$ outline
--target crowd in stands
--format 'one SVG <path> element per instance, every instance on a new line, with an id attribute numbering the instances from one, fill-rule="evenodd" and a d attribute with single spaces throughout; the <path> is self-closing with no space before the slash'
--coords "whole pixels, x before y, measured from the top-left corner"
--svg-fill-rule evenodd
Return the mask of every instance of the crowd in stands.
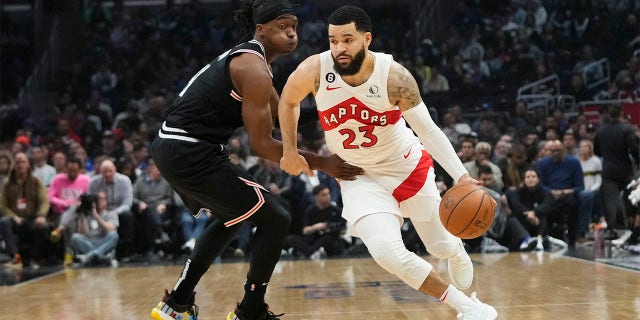
<path id="1" fill-rule="evenodd" d="M 579 113 L 568 116 L 559 110 L 545 114 L 530 111 L 526 101 L 515 101 L 515 88 L 555 73 L 561 78 L 561 92 L 575 96 L 576 101 L 619 98 L 639 99 L 640 61 L 633 53 L 639 45 L 639 12 L 632 1 L 564 1 L 514 0 L 503 6 L 502 1 L 460 2 L 443 39 L 427 39 L 417 44 L 401 7 L 369 12 L 375 22 L 373 49 L 390 53 L 417 77 L 426 102 L 437 110 L 433 114 L 472 176 L 482 181 L 497 201 L 496 222 L 486 235 L 465 242 L 471 252 L 496 252 L 549 249 L 583 242 L 590 233 L 590 225 L 610 230 L 627 227 L 627 222 L 602 207 L 603 168 L 596 131 L 606 123 L 629 123 L 618 108 L 603 109 L 598 123 Z M 162 123 L 163 114 L 191 77 L 205 64 L 240 40 L 229 12 L 209 13 L 191 6 L 174 6 L 161 9 L 89 6 L 85 13 L 86 35 L 74 63 L 57 87 L 58 100 L 37 126 L 31 117 L 0 146 L 0 208 L 3 216 L 0 230 L 5 252 L 14 257 L 10 265 L 56 263 L 70 249 L 80 265 L 137 261 L 156 262 L 190 252 L 203 230 L 215 217 L 205 210 L 196 218 L 188 211 L 149 157 L 148 148 Z M 245 168 L 286 207 L 293 217 L 284 255 L 317 258 L 367 252 L 351 235 L 340 214 L 342 201 L 338 182 L 326 174 L 291 176 L 283 172 L 276 163 L 252 156 L 245 132 L 239 131 L 226 146 L 232 162 Z M 274 65 L 275 84 L 278 88 L 302 59 L 326 49 L 326 21 L 311 0 L 298 7 L 300 45 L 296 51 Z M 587 91 L 581 71 L 584 66 L 601 57 L 609 58 L 615 78 L 598 92 Z M 222 258 L 248 256 L 254 227 L 247 223 Z M 299 145 L 314 152 L 327 153 L 319 126 L 302 127 Z M 419 239 L 408 221 L 402 229 L 408 249 L 424 252 Z M 436 176 L 441 193 L 452 186 L 451 178 L 437 165 Z M 497 88 L 510 87 L 508 102 L 490 100 Z M 638 160 L 637 129 L 630 124 L 636 147 L 628 147 Z M 607 197 L 617 196 L 625 186 L 607 189 Z M 620 244 L 638 244 L 637 231 Z M 500 102 L 508 113 L 497 110 Z M 638 209 L 629 205 L 627 214 Z"/>

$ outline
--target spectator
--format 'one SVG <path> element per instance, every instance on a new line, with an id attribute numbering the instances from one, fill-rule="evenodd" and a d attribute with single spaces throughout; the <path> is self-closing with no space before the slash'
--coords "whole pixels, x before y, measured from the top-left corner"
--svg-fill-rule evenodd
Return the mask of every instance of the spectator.
<path id="1" fill-rule="evenodd" d="M 574 156 L 578 156 L 578 148 L 576 144 L 576 140 L 575 136 L 571 130 L 567 130 L 563 135 L 562 140 L 563 147 L 565 148 L 565 154 Z"/>
<path id="2" fill-rule="evenodd" d="M 618 93 L 618 99 L 623 100 L 629 100 L 635 102 L 640 101 L 640 94 L 634 80 L 630 76 L 626 76 L 622 78 L 621 85 L 621 89 Z"/>
<path id="3" fill-rule="evenodd" d="M 525 171 L 528 165 L 526 149 L 522 144 L 516 144 L 511 147 L 507 153 L 507 157 L 500 160 L 497 164 L 503 174 L 502 178 L 504 187 L 509 190 L 513 190 L 521 186 L 524 179 Z"/>
<path id="4" fill-rule="evenodd" d="M 190 252 L 194 249 L 196 240 L 202 235 L 209 219 L 211 218 L 211 212 L 206 210 L 197 217 L 194 216 L 184 204 L 182 200 L 178 194 L 174 192 L 173 202 L 179 215 L 181 226 L 182 236 L 185 241 L 182 247 Z M 242 252 L 248 252 L 247 250 Z"/>
<path id="5" fill-rule="evenodd" d="M 24 153 L 17 153 L 14 158 L 14 165 L 9 178 L 3 187 L 0 197 L 0 210 L 4 216 L 2 220 L 4 231 L 12 231 L 5 234 L 8 236 L 7 247 L 11 247 L 11 251 L 20 253 L 28 265 L 38 269 L 40 260 L 44 258 L 44 251 L 47 229 L 46 217 L 50 207 L 46 189 L 39 179 L 33 177 L 29 160 Z M 32 249 L 27 252 L 20 252 L 22 247 Z"/>
<path id="6" fill-rule="evenodd" d="M 81 138 L 71 130 L 71 127 L 69 121 L 63 118 L 58 120 L 56 130 L 57 131 L 55 135 L 61 146 L 67 146 L 73 141 L 77 142 L 81 142 Z M 60 151 L 59 149 L 54 151 Z"/>
<path id="7" fill-rule="evenodd" d="M 101 162 L 100 173 L 92 177 L 89 184 L 88 193 L 95 194 L 102 192 L 106 195 L 107 203 L 107 210 L 114 212 L 118 215 L 119 223 L 118 233 L 119 235 L 119 241 L 117 253 L 123 260 L 127 260 L 130 254 L 134 236 L 134 229 L 133 216 L 131 210 L 133 199 L 133 190 L 131 182 L 129 178 L 121 174 L 116 172 L 115 164 L 110 160 L 105 160 Z"/>
<path id="8" fill-rule="evenodd" d="M 499 138 L 501 139 L 496 142 L 495 147 L 492 156 L 490 157 L 490 161 L 497 164 L 505 159 L 506 159 L 508 153 L 511 148 L 511 142 L 503 139 L 504 138 Z"/>
<path id="9" fill-rule="evenodd" d="M 487 115 L 482 116 L 480 117 L 477 129 L 478 140 L 487 142 L 493 145 L 499 140 L 500 136 L 500 132 L 496 124 L 494 116 L 490 115 L 492 108 L 491 106 L 482 106 L 488 111 Z"/>
<path id="10" fill-rule="evenodd" d="M 475 140 L 470 138 L 466 138 L 462 140 L 458 154 L 459 157 L 463 163 L 470 162 L 468 161 L 473 161 L 475 158 Z"/>
<path id="11" fill-rule="evenodd" d="M 37 178 L 47 187 L 50 185 L 56 174 L 55 168 L 47 163 L 47 155 L 44 151 L 42 147 L 36 146 L 31 148 L 31 156 L 33 164 L 34 164 L 33 175 Z"/>
<path id="12" fill-rule="evenodd" d="M 102 141 L 102 149 L 98 150 L 96 154 L 95 154 L 93 158 L 103 155 L 110 157 L 113 159 L 118 159 L 125 154 L 122 148 L 117 142 L 116 136 L 112 130 L 107 130 L 103 132 Z"/>
<path id="13" fill-rule="evenodd" d="M 174 197 L 174 191 L 167 181 L 163 178 L 155 163 L 151 160 L 144 174 L 136 182 L 133 187 L 133 193 L 134 201 L 133 210 L 135 215 L 136 243 L 138 253 L 142 254 L 144 258 L 153 261 L 157 260 L 153 252 L 154 248 L 154 244 L 159 244 L 171 241 L 163 229 L 164 221 L 169 221 L 173 219 L 167 211 L 167 206 L 172 205 Z"/>
<path id="14" fill-rule="evenodd" d="M 11 162 L 11 158 L 9 155 L 5 154 L 0 154 L 0 189 L 1 191 L 4 185 L 8 180 L 11 172 L 12 163 Z"/>
<path id="15" fill-rule="evenodd" d="M 445 112 L 442 117 L 442 130 L 448 138 L 451 143 L 456 149 L 459 147 L 461 135 L 466 133 L 460 131 L 462 128 L 456 123 L 456 119 L 454 115 L 450 112 Z M 467 134 L 470 132 L 466 132 Z"/>
<path id="16" fill-rule="evenodd" d="M 559 140 L 555 140 L 551 142 L 549 147 L 550 155 L 541 159 L 537 165 L 537 169 L 542 185 L 545 189 L 550 191 L 553 197 L 553 212 L 547 217 L 551 235 L 556 238 L 564 238 L 564 232 L 568 230 L 568 242 L 570 246 L 574 246 L 576 241 L 576 236 L 578 208 L 578 195 L 584 188 L 584 178 L 580 162 L 576 157 L 565 154 L 565 149 Z"/>
<path id="17" fill-rule="evenodd" d="M 452 62 L 449 67 L 445 69 L 444 75 L 448 80 L 450 85 L 454 88 L 458 86 L 462 83 L 464 75 L 467 74 L 463 67 L 463 58 L 459 55 L 455 55 L 452 60 Z"/>
<path id="18" fill-rule="evenodd" d="M 602 126 L 596 133 L 594 144 L 594 153 L 602 158 L 602 180 L 601 191 L 606 221 L 610 230 L 617 226 L 617 213 L 620 202 L 619 198 L 621 191 L 625 191 L 622 202 L 628 212 L 636 212 L 628 200 L 626 186 L 633 180 L 634 170 L 634 165 L 638 164 L 640 159 L 638 141 L 635 135 L 635 131 L 632 127 L 621 122 L 622 114 L 622 108 L 618 105 L 609 106 L 609 121 Z M 619 239 L 613 240 L 613 244 L 620 245 L 627 241 L 631 234 L 631 231 L 627 229 Z"/>
<path id="19" fill-rule="evenodd" d="M 567 94 L 573 96 L 576 102 L 579 102 L 591 100 L 592 95 L 585 86 L 584 81 L 581 74 L 575 73 L 571 78 L 570 86 L 567 91 Z"/>
<path id="20" fill-rule="evenodd" d="M 28 151 L 31 146 L 30 141 L 30 139 L 25 135 L 20 135 L 18 136 L 17 136 L 14 143 L 12 147 L 12 152 L 14 155 L 18 152 L 24 152 Z"/>
<path id="21" fill-rule="evenodd" d="M 0 217 L 0 240 L 4 245 L 0 248 L 0 252 L 6 254 L 11 258 L 7 261 L 2 265 L 7 269 L 11 269 L 18 270 L 23 268 L 23 262 L 21 256 L 18 251 L 12 229 L 11 222 Z"/>
<path id="22" fill-rule="evenodd" d="M 294 252 L 313 259 L 317 259 L 321 257 L 325 254 L 331 256 L 342 255 L 345 251 L 345 243 L 342 238 L 346 231 L 346 222 L 341 216 L 342 209 L 332 203 L 329 188 L 323 185 L 318 185 L 313 188 L 313 194 L 315 198 L 315 203 L 308 208 L 304 214 L 304 226 L 302 236 L 293 234 L 287 237 L 286 246 L 290 246 Z"/>
<path id="23" fill-rule="evenodd" d="M 133 144 L 133 157 L 134 171 L 136 176 L 138 177 L 142 175 L 149 165 L 150 160 L 148 148 L 146 144 L 140 141 L 138 141 Z"/>
<path id="24" fill-rule="evenodd" d="M 89 176 L 81 173 L 83 168 L 82 162 L 77 158 L 69 158 L 66 165 L 66 172 L 56 175 L 52 182 L 48 192 L 49 199 L 53 213 L 60 215 L 70 207 L 79 205 L 80 196 L 81 195 L 87 192 L 90 180 Z"/>
<path id="25" fill-rule="evenodd" d="M 475 159 L 464 163 L 464 166 L 469 173 L 472 178 L 479 179 L 479 167 L 483 165 L 490 167 L 493 173 L 493 177 L 495 190 L 502 190 L 503 186 L 502 177 L 502 173 L 499 167 L 488 160 L 491 155 L 491 145 L 486 142 L 478 142 L 475 147 Z"/>
<path id="26" fill-rule="evenodd" d="M 86 194 L 82 195 L 79 205 L 72 207 L 63 214 L 58 230 L 62 231 L 66 229 L 71 235 L 71 239 L 70 243 L 75 255 L 75 260 L 84 266 L 94 262 L 103 263 L 109 263 L 113 266 L 117 266 L 117 262 L 115 259 L 115 251 L 118 241 L 118 234 L 117 230 L 119 223 L 118 214 L 114 211 L 107 210 L 107 200 L 104 192 L 98 192 L 98 195 Z"/>
<path id="27" fill-rule="evenodd" d="M 486 233 L 478 239 L 481 239 L 479 252 L 486 253 L 497 253 L 522 250 L 529 249 L 530 239 L 528 233 L 516 218 L 512 215 L 508 206 L 507 199 L 503 193 L 495 189 L 495 182 L 493 178 L 493 173 L 490 167 L 486 166 L 479 166 L 479 172 L 480 174 L 479 179 L 483 182 L 483 186 L 496 203 L 495 210 L 495 217 L 492 225 Z M 468 241 L 467 244 L 474 242 Z"/>
<path id="28" fill-rule="evenodd" d="M 111 93 L 116 87 L 118 83 L 118 79 L 115 73 L 111 71 L 106 63 L 101 63 L 98 70 L 90 78 L 92 86 L 100 91 L 102 94 L 107 95 Z"/>
<path id="29" fill-rule="evenodd" d="M 440 73 L 440 68 L 436 66 L 431 66 L 431 76 L 423 82 L 422 87 L 422 94 L 428 94 L 434 92 L 445 92 L 449 91 L 449 83 L 446 77 Z"/>
<path id="30" fill-rule="evenodd" d="M 523 184 L 516 189 L 508 191 L 506 194 L 509 206 L 512 213 L 528 231 L 529 235 L 537 238 L 536 246 L 535 250 L 542 250 L 544 240 L 563 245 L 563 243 L 557 239 L 548 237 L 547 217 L 552 214 L 553 204 L 553 197 L 550 192 L 544 189 L 540 183 L 537 172 L 533 168 L 529 168 L 525 172 Z"/>
<path id="31" fill-rule="evenodd" d="M 593 220 L 595 212 L 602 213 L 602 210 L 597 205 L 599 204 L 598 197 L 600 193 L 600 187 L 602 183 L 602 163 L 599 157 L 595 156 L 593 149 L 593 143 L 589 140 L 581 140 L 579 144 L 579 158 L 582 168 L 584 176 L 584 183 L 585 187 L 583 191 L 579 193 L 579 211 L 578 224 L 579 240 L 584 240 L 585 235 L 589 230 L 589 223 Z M 599 224 L 598 228 L 606 229 L 607 225 L 604 213 L 599 216 Z"/>
<path id="32" fill-rule="evenodd" d="M 488 65 L 482 58 L 482 51 L 478 48 L 470 48 L 470 55 L 469 62 L 463 64 L 463 68 L 466 72 L 472 74 L 475 81 L 479 83 L 487 81 L 491 75 L 490 70 Z"/>
<path id="33" fill-rule="evenodd" d="M 64 173 L 66 169 L 67 159 L 67 155 L 63 152 L 59 151 L 54 153 L 53 158 L 53 166 L 55 169 L 57 174 Z"/>
<path id="34" fill-rule="evenodd" d="M 126 133 L 132 134 L 139 131 L 142 121 L 142 117 L 139 112 L 138 103 L 134 100 L 129 100 L 127 104 L 126 110 L 121 112 L 117 114 L 113 122 L 112 129 L 120 128 Z"/>
<path id="35" fill-rule="evenodd" d="M 578 74 L 582 74 L 584 70 L 583 69 L 587 66 L 595 61 L 593 52 L 593 48 L 589 45 L 585 45 L 582 50 L 581 59 L 577 61 L 574 67 L 573 72 Z M 596 65 L 591 68 L 587 74 L 587 80 L 591 79 L 592 80 L 599 80 L 604 78 L 604 72 L 601 65 Z"/>
<path id="36" fill-rule="evenodd" d="M 516 102 L 515 113 L 511 120 L 513 127 L 520 131 L 525 129 L 529 129 L 534 128 L 537 124 L 536 122 L 530 114 L 528 114 L 527 104 L 525 100 L 520 100 Z"/>

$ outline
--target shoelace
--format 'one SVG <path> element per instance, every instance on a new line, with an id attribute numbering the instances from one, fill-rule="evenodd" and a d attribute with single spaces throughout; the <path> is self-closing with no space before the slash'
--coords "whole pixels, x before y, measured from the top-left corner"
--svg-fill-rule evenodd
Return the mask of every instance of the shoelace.
<path id="1" fill-rule="evenodd" d="M 469 310 L 469 308 L 465 306 L 464 306 L 460 308 L 462 309 L 460 313 L 458 313 L 456 319 L 459 320 L 463 320 L 465 318 L 465 314 L 467 314 Z"/>
<path id="2" fill-rule="evenodd" d="M 455 256 L 451 258 L 453 266 L 456 270 L 456 271 L 460 271 L 464 270 L 468 268 L 468 266 L 466 262 L 465 255 L 463 252 L 457 252 Z"/>
<path id="3" fill-rule="evenodd" d="M 267 311 L 267 318 L 266 316 L 265 320 L 274 319 L 279 319 L 278 317 L 284 316 L 285 314 L 286 313 L 279 314 L 275 314 L 271 311 Z"/>
<path id="4" fill-rule="evenodd" d="M 193 320 L 197 320 L 197 317 L 199 312 L 199 308 L 195 303 L 189 311 L 194 317 Z"/>
<path id="5" fill-rule="evenodd" d="M 458 314 L 456 319 L 459 320 L 464 320 L 470 309 L 468 306 L 462 306 L 461 309 L 462 309 L 460 313 Z M 481 303 L 477 297 L 477 296 L 476 292 L 473 292 L 470 296 L 470 298 L 473 302 L 477 304 L 481 304 Z"/>

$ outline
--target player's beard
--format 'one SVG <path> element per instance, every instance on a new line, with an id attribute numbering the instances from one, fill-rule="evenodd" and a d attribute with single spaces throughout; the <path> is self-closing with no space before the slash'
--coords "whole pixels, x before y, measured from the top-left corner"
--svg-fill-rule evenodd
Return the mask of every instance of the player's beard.
<path id="1" fill-rule="evenodd" d="M 332 56 L 334 63 L 334 70 L 341 76 L 345 75 L 350 76 L 348 75 L 353 75 L 359 72 L 362 66 L 365 56 L 365 49 L 364 44 L 362 48 L 355 56 L 353 56 L 351 61 L 348 65 L 344 66 L 339 63 L 336 57 Z"/>

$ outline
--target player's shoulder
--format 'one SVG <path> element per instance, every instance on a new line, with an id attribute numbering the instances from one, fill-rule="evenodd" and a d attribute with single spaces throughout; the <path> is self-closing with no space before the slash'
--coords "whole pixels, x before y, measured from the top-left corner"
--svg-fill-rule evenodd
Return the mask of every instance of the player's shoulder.
<path id="1" fill-rule="evenodd" d="M 320 74 L 321 70 L 320 56 L 319 54 L 315 54 L 308 57 L 299 64 L 295 71 L 298 76 L 310 77 L 314 77 Z"/>
<path id="2" fill-rule="evenodd" d="M 298 69 L 303 69 L 306 71 L 313 71 L 318 72 L 320 71 L 321 63 L 321 55 L 319 54 L 315 54 L 308 57 L 304 60 L 302 61 L 298 67 Z"/>
<path id="3" fill-rule="evenodd" d="M 410 72 L 408 69 L 398 62 L 392 59 L 390 63 L 389 74 L 391 76 L 410 74 Z"/>

